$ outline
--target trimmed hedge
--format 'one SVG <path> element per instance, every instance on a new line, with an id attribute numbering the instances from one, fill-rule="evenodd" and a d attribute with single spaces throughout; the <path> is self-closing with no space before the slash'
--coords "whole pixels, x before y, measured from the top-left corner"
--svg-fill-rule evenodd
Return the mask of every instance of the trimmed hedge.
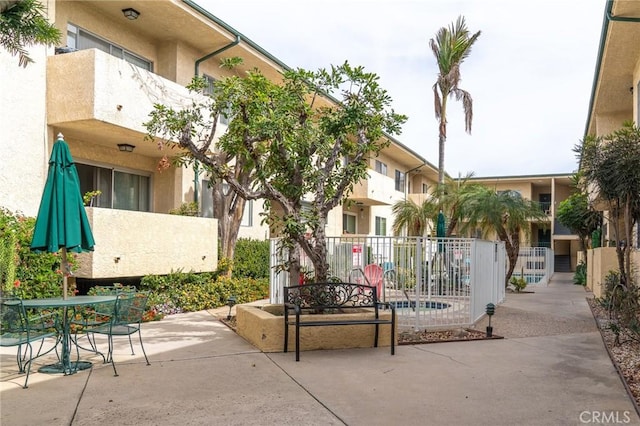
<path id="1" fill-rule="evenodd" d="M 239 238 L 236 243 L 233 264 L 233 275 L 237 277 L 242 277 L 258 279 L 261 278 L 269 278 L 269 249 L 270 244 L 268 240 L 258 240 Z"/>
<path id="2" fill-rule="evenodd" d="M 251 278 L 230 278 L 216 273 L 197 273 L 191 272 L 185 273 L 178 271 L 167 275 L 151 275 L 143 277 L 141 284 L 141 290 L 151 290 L 149 306 L 154 308 L 159 316 L 175 313 L 196 311 L 215 308 L 226 305 L 229 297 L 234 296 L 238 304 L 251 302 L 269 297 L 269 282 L 268 278 L 255 279 Z"/>

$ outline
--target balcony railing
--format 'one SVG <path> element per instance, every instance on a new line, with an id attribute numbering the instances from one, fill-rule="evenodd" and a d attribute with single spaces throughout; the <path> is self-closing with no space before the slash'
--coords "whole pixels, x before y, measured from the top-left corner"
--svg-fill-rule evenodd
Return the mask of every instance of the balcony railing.
<path id="1" fill-rule="evenodd" d="M 552 214 L 551 213 L 551 202 L 539 202 L 540 209 L 548 215 Z"/>
<path id="2" fill-rule="evenodd" d="M 573 235 L 573 232 L 568 228 L 563 225 L 556 219 L 554 221 L 553 235 Z"/>

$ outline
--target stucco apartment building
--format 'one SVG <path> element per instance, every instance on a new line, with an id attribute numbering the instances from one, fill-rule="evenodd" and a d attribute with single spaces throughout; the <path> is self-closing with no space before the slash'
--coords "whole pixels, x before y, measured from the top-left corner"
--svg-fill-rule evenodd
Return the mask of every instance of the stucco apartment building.
<path id="1" fill-rule="evenodd" d="M 554 269 L 558 272 L 565 272 L 574 271 L 578 262 L 578 253 L 581 249 L 577 235 L 572 234 L 570 230 L 558 222 L 556 215 L 560 203 L 568 198 L 572 191 L 570 174 L 501 176 L 470 178 L 471 181 L 493 188 L 497 191 L 504 191 L 509 190 L 518 192 L 522 197 L 539 203 L 540 207 L 547 215 L 548 221 L 544 223 L 531 222 L 527 235 L 523 235 L 523 246 L 551 248 L 554 252 Z"/>
<path id="2" fill-rule="evenodd" d="M 608 0 L 605 5 L 603 22 L 585 132 L 584 136 L 590 135 L 603 136 L 621 128 L 625 121 L 633 120 L 637 125 L 640 121 L 640 42 L 640 2 L 634 1 Z M 593 289 L 596 296 L 600 296 L 601 286 L 608 271 L 617 268 L 614 247 L 604 247 L 589 251 L 589 267 L 587 283 Z M 613 241 L 615 237 L 604 213 L 603 241 Z M 603 210 L 607 207 L 599 202 L 597 193 L 591 193 L 595 208 Z M 640 247 L 638 227 L 636 227 L 632 243 L 634 248 Z M 638 267 L 640 260 L 636 249 L 632 254 Z"/>
<path id="3" fill-rule="evenodd" d="M 0 152 L 4 164 L 0 170 L 0 206 L 31 216 L 36 216 L 46 176 L 49 154 L 58 134 L 62 133 L 77 164 L 83 192 L 99 189 L 103 192 L 87 210 L 96 242 L 95 252 L 79 255 L 81 267 L 76 277 L 86 280 L 109 280 L 153 274 L 164 274 L 178 269 L 198 271 L 214 270 L 217 264 L 217 221 L 209 217 L 211 199 L 207 191 L 207 178 L 189 168 L 173 168 L 160 172 L 157 165 L 164 152 L 145 138 L 146 131 L 143 125 L 155 103 L 176 106 L 187 104 L 190 98 L 186 86 L 196 74 L 219 80 L 229 72 L 219 67 L 221 59 L 236 56 L 244 59 L 240 70 L 256 68 L 275 82 L 287 66 L 251 40 L 190 0 L 142 1 L 81 1 L 41 0 L 48 10 L 48 18 L 64 34 L 59 47 L 32 47 L 28 52 L 36 62 L 22 69 L 16 58 L 0 50 L 0 93 L 2 140 Z M 391 145 L 370 161 L 369 178 L 357 185 L 350 198 L 355 202 L 332 210 L 327 235 L 391 235 L 392 216 L 391 207 L 395 202 L 417 194 L 426 194 L 437 180 L 437 170 L 432 164 L 397 140 L 391 138 Z M 502 185 L 521 185 L 523 196 L 555 193 L 554 204 L 563 194 L 560 176 L 540 176 L 526 184 L 527 178 L 500 178 Z M 247 204 L 240 237 L 264 239 L 271 235 L 260 219 L 261 202 Z M 201 205 L 201 217 L 169 215 L 170 210 L 196 199 Z M 537 234 L 531 242 L 559 243 L 564 239 Z M 534 182 L 539 179 L 549 181 L 541 187 Z M 487 178 L 490 185 L 496 178 Z"/>

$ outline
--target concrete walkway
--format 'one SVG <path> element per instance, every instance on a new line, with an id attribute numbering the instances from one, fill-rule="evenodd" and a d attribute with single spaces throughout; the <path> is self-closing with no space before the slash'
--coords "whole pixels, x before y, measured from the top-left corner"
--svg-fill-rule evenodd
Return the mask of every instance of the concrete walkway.
<path id="1" fill-rule="evenodd" d="M 399 346 L 396 356 L 390 356 L 387 348 L 303 352 L 297 364 L 292 353 L 262 354 L 206 311 L 171 316 L 159 322 L 144 324 L 143 335 L 151 366 L 146 366 L 139 350 L 131 357 L 126 340 L 120 339 L 115 353 L 120 377 L 114 377 L 111 365 L 96 361 L 93 368 L 71 376 L 32 373 L 29 389 L 21 389 L 24 377 L 15 374 L 15 351 L 1 351 L 0 399 L 1 425 L 274 425 L 550 425 L 615 424 L 640 425 L 640 421 L 607 354 L 585 300 L 585 289 L 571 284 L 571 274 L 556 274 L 548 287 L 531 289 L 536 293 L 509 294 L 493 318 L 494 333 L 507 338 L 498 340 Z M 226 315 L 227 308 L 212 313 Z"/>

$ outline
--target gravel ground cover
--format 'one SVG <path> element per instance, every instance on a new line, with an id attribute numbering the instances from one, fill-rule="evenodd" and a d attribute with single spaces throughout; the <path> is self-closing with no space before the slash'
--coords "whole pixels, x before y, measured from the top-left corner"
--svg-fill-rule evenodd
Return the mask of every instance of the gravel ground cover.
<path id="1" fill-rule="evenodd" d="M 611 330 L 609 326 L 609 316 L 607 311 L 593 299 L 589 298 L 588 301 L 597 324 L 603 337 L 603 341 L 608 351 L 611 358 L 624 381 L 628 390 L 634 398 L 637 406 L 640 406 L 640 341 L 621 335 L 620 344 L 616 343 L 615 335 Z"/>

